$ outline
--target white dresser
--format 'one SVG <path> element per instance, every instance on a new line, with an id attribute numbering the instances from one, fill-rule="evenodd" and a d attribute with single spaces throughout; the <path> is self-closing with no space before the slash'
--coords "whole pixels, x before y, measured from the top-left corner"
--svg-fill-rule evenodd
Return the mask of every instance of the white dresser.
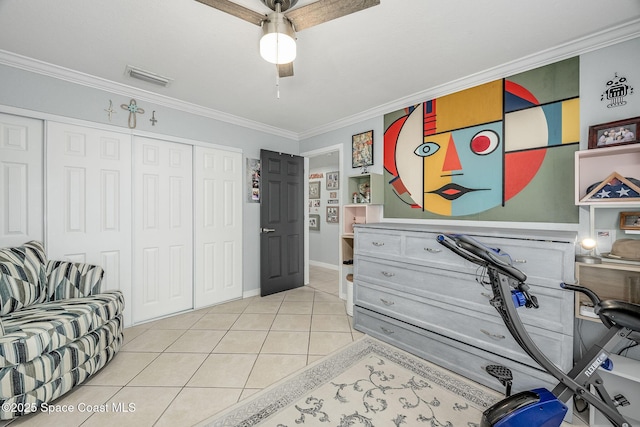
<path id="1" fill-rule="evenodd" d="M 514 392 L 540 387 L 553 388 L 557 381 L 545 372 L 522 350 L 511 336 L 495 309 L 489 304 L 490 286 L 481 284 L 477 266 L 461 258 L 438 243 L 435 237 L 441 233 L 461 233 L 469 235 L 489 246 L 499 248 L 512 256 L 515 266 L 527 274 L 532 294 L 538 298 L 540 309 L 519 308 L 519 313 L 535 343 L 561 369 L 568 371 L 573 364 L 574 294 L 559 287 L 562 281 L 574 283 L 574 245 L 576 234 L 572 232 L 501 230 L 487 228 L 445 227 L 381 223 L 355 226 L 354 250 L 354 323 L 356 329 L 406 350 L 496 390 L 504 392 L 504 386 L 484 370 L 487 365 L 503 365 L 512 370 Z"/>

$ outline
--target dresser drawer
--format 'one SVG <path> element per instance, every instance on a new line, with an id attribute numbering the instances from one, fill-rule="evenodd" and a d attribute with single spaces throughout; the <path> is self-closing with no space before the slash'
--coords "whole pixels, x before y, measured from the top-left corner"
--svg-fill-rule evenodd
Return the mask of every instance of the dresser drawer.
<path id="1" fill-rule="evenodd" d="M 370 284 L 397 291 L 410 298 L 409 294 L 454 305 L 469 310 L 479 311 L 497 317 L 497 311 L 488 303 L 492 295 L 489 285 L 482 286 L 476 279 L 476 275 L 447 270 L 424 267 L 365 257 L 355 257 L 355 284 Z M 574 293 L 560 289 L 559 284 L 555 290 L 541 286 L 531 285 L 531 293 L 537 297 L 541 308 L 535 309 L 520 308 L 518 312 L 522 319 L 523 323 L 536 326 L 540 328 L 569 335 L 573 334 Z"/>
<path id="2" fill-rule="evenodd" d="M 401 258 L 402 252 L 402 238 L 398 233 L 394 233 L 382 231 L 363 231 L 360 229 L 356 229 L 355 248 L 355 254 L 368 254 L 372 256 L 380 257 L 393 256 L 397 258 Z"/>
<path id="3" fill-rule="evenodd" d="M 406 235 L 404 256 L 405 261 L 432 267 L 442 268 L 453 271 L 461 271 L 472 272 L 477 269 L 477 265 L 470 262 L 457 255 L 436 241 L 437 233 L 410 233 Z"/>
<path id="4" fill-rule="evenodd" d="M 472 380 L 503 393 L 505 389 L 500 382 L 486 372 L 485 367 L 494 364 L 505 366 L 511 370 L 513 375 L 513 384 L 512 393 L 542 387 L 552 389 L 556 383 L 555 379 L 541 370 L 518 363 L 498 355 L 492 354 L 475 347 L 471 346 L 396 320 L 357 306 L 354 311 L 354 325 L 357 330 L 389 343 Z"/>
<path id="5" fill-rule="evenodd" d="M 354 302 L 357 306 L 369 309 L 450 338 L 535 367 L 539 366 L 522 349 L 511 335 L 500 317 L 479 312 L 429 299 L 409 295 L 389 289 L 357 282 L 355 287 Z M 538 347 L 543 349 L 547 357 L 554 363 L 564 369 L 571 368 L 567 361 L 572 351 L 572 339 L 565 335 L 528 325 L 526 330 Z"/>

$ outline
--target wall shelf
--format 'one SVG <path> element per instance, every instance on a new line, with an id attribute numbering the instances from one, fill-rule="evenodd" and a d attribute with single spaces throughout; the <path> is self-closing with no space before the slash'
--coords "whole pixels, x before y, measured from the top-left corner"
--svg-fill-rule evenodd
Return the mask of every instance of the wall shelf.
<path id="1" fill-rule="evenodd" d="M 640 179 L 640 143 L 612 147 L 577 151 L 575 155 L 575 205 L 610 206 L 614 205 L 618 207 L 632 206 L 640 204 L 637 200 L 628 202 L 622 199 L 582 200 L 587 194 L 587 190 L 591 185 L 600 183 L 614 172 L 624 177 Z"/>
<path id="2" fill-rule="evenodd" d="M 366 174 L 356 175 L 348 177 L 348 199 L 353 201 L 354 192 L 358 194 L 356 204 L 383 204 L 384 199 L 383 178 L 381 174 L 368 173 Z M 368 188 L 368 201 L 364 201 L 365 197 L 363 196 Z"/>

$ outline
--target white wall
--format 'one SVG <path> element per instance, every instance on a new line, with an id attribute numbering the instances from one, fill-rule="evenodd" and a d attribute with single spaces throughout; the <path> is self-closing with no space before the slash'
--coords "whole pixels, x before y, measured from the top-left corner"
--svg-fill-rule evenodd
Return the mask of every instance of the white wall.
<path id="1" fill-rule="evenodd" d="M 309 230 L 309 264 L 338 269 L 339 265 L 340 223 L 326 223 L 326 208 L 329 206 L 338 208 L 341 214 L 341 207 L 344 199 L 338 198 L 342 204 L 328 204 L 329 196 L 331 191 L 339 192 L 341 190 L 326 190 L 326 178 L 327 172 L 331 172 L 339 170 L 337 166 L 326 166 L 317 168 L 310 168 L 309 174 L 320 173 L 324 174 L 322 178 L 309 178 L 310 182 L 320 182 L 321 189 L 320 196 L 320 208 L 309 208 L 309 214 L 320 214 L 320 231 Z M 342 195 L 338 192 L 338 196 Z M 309 202 L 313 202 L 312 198 Z"/>
<path id="2" fill-rule="evenodd" d="M 44 75 L 0 64 L 0 112 L 39 118 L 46 118 L 54 116 L 84 121 L 101 126 L 113 126 L 122 129 L 127 129 L 128 112 L 120 108 L 120 104 L 128 104 L 131 97 Z M 145 110 L 145 115 L 139 115 L 134 133 L 158 136 L 164 135 L 209 143 L 243 150 L 243 158 L 260 158 L 260 148 L 299 155 L 299 144 L 295 140 L 199 115 L 137 99 L 137 105 Z M 243 290 L 245 294 L 256 294 L 260 281 L 260 243 L 259 236 L 260 204 L 244 202 L 243 251 L 244 266 L 243 281 Z M 117 111 L 110 123 L 106 111 L 109 106 L 109 100 L 113 100 L 113 109 Z M 149 120 L 154 109 L 157 123 L 154 127 Z"/>

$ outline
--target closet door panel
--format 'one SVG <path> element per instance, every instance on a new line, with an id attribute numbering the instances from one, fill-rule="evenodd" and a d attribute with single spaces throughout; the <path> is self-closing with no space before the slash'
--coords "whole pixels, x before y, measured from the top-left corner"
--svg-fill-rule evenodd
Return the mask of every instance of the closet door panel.
<path id="1" fill-rule="evenodd" d="M 59 259 L 100 265 L 105 271 L 103 289 L 120 289 L 125 298 L 125 325 L 131 325 L 131 278 L 132 270 L 131 257 L 131 139 L 130 135 L 98 129 L 53 122 L 47 122 L 46 148 L 47 174 L 46 186 L 47 202 L 47 254 L 50 259 Z"/>
<path id="2" fill-rule="evenodd" d="M 134 322 L 140 322 L 186 310 L 193 307 L 193 233 L 192 206 L 193 202 L 192 185 L 192 147 L 188 145 L 135 136 L 134 141 L 134 275 Z"/>
<path id="3" fill-rule="evenodd" d="M 43 220 L 43 123 L 39 120 L 5 114 L 0 114 L 0 247 L 17 246 L 31 240 L 44 241 Z"/>
<path id="4" fill-rule="evenodd" d="M 195 212 L 195 306 L 198 308 L 242 297 L 242 201 L 242 157 L 241 153 L 198 146 L 194 148 L 195 176 L 194 200 Z"/>

